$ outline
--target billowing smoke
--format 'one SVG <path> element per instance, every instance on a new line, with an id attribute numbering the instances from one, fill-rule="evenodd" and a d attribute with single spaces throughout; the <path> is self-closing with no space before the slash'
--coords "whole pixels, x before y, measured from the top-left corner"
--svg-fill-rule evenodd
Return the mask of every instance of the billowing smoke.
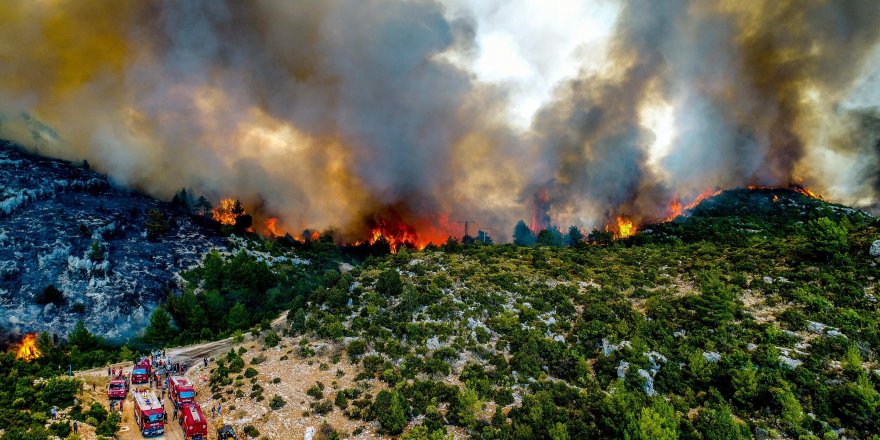
<path id="1" fill-rule="evenodd" d="M 608 71 L 581 76 L 560 87 L 556 100 L 545 107 L 536 120 L 535 129 L 541 140 L 541 149 L 550 164 L 545 184 L 556 199 L 554 216 L 586 221 L 619 213 L 656 218 L 672 198 L 691 197 L 709 189 L 739 186 L 808 184 L 854 203 L 876 179 L 864 173 L 866 169 L 845 173 L 840 162 L 827 169 L 813 153 L 850 151 L 842 161 L 876 170 L 877 125 L 840 107 L 846 93 L 862 72 L 862 61 L 875 49 L 880 29 L 880 9 L 874 1 L 778 1 L 726 2 L 630 0 L 624 3 L 610 49 L 613 62 Z M 655 158 L 659 133 L 649 128 L 650 114 L 665 111 L 675 122 L 667 152 Z M 846 124 L 843 142 L 832 140 L 829 134 Z M 848 188 L 839 192 L 841 182 Z"/>
<path id="2" fill-rule="evenodd" d="M 359 239 L 377 224 L 402 221 L 435 242 L 459 231 L 458 220 L 473 219 L 503 242 L 516 219 L 600 227 L 619 214 L 642 220 L 663 218 L 671 199 L 692 197 L 707 189 L 748 185 L 808 184 L 838 200 L 866 205 L 878 203 L 876 102 L 851 100 L 856 84 L 864 84 L 880 32 L 880 10 L 872 0 L 719 2 L 627 0 L 620 3 L 601 51 L 578 46 L 570 55 L 581 72 L 561 81 L 525 129 L 510 117 L 519 83 L 484 78 L 473 60 L 485 54 L 480 26 L 497 8 L 470 8 L 460 0 L 362 0 L 131 2 L 10 0 L 0 5 L 0 133 L 44 154 L 89 162 L 121 182 L 166 199 L 183 186 L 216 198 L 239 197 L 250 211 L 278 216 L 284 230 L 337 228 L 343 239 Z M 518 50 L 540 51 L 553 41 L 541 41 Z M 583 45 L 595 49 L 595 36 Z"/>

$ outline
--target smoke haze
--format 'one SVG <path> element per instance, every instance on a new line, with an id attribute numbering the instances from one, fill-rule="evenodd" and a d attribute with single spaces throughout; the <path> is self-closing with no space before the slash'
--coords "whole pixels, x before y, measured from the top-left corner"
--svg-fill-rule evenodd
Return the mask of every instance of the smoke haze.
<path id="1" fill-rule="evenodd" d="M 0 3 L 0 134 L 45 155 L 87 161 L 120 182 L 166 199 L 183 186 L 213 198 L 236 197 L 259 216 L 277 216 L 284 230 L 336 228 L 344 241 L 359 239 L 376 223 L 401 220 L 436 242 L 460 230 L 457 220 L 473 219 L 503 242 L 517 219 L 594 228 L 622 215 L 641 221 L 664 218 L 673 199 L 686 202 L 705 190 L 750 185 L 807 185 L 835 201 L 877 207 L 879 186 L 880 10 L 873 0 L 810 1 L 566 1 L 563 7 L 542 9 L 527 1 L 500 2 L 363 0 L 132 2 L 43 0 Z"/>

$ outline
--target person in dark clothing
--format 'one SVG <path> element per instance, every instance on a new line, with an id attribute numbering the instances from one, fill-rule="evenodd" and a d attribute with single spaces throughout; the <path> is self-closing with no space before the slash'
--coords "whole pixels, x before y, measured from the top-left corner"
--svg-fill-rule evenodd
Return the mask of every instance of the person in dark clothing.
<path id="1" fill-rule="evenodd" d="M 73 430 L 73 433 L 76 434 L 78 433 L 78 424 L 76 420 L 75 419 L 72 426 Z"/>
<path id="2" fill-rule="evenodd" d="M 166 423 L 167 423 L 167 412 L 163 412 L 163 422 Z"/>
<path id="3" fill-rule="evenodd" d="M 107 375 L 108 377 L 111 376 L 111 370 L 108 366 L 107 371 Z"/>

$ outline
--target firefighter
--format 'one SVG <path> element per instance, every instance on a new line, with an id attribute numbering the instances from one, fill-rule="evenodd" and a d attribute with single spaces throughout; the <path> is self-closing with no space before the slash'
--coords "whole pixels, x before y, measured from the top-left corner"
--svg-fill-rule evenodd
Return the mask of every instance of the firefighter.
<path id="1" fill-rule="evenodd" d="M 73 428 L 73 432 L 74 434 L 78 434 L 78 424 L 76 420 L 74 420 L 72 427 Z"/>
<path id="2" fill-rule="evenodd" d="M 109 366 L 107 369 L 107 376 L 110 377 L 111 375 L 111 369 Z"/>
<path id="3" fill-rule="evenodd" d="M 177 420 L 178 414 L 178 410 L 177 406 L 174 406 L 173 413 L 173 420 Z"/>

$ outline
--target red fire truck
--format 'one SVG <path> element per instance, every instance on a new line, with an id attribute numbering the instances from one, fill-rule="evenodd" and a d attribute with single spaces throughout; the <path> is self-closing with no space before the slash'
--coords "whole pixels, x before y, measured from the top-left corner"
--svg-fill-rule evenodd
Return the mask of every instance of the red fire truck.
<path id="1" fill-rule="evenodd" d="M 107 393 L 109 399 L 125 399 L 127 392 L 128 388 L 128 384 L 126 380 L 120 376 L 115 378 L 111 380 L 108 386 Z"/>
<path id="2" fill-rule="evenodd" d="M 140 384 L 149 382 L 149 377 L 151 370 L 151 366 L 149 360 L 145 359 L 139 363 L 135 365 L 132 371 L 131 376 L 131 383 L 136 384 Z"/>
<path id="3" fill-rule="evenodd" d="M 164 434 L 164 410 L 154 392 L 150 391 L 138 392 L 133 393 L 134 399 L 134 409 L 135 419 L 142 433 L 145 437 L 149 436 L 160 435 Z"/>
<path id="4" fill-rule="evenodd" d="M 195 403 L 186 403 L 181 409 L 180 418 L 180 422 L 184 435 L 184 440 L 189 439 L 197 440 L 198 439 L 202 440 L 207 439 L 208 431 L 207 422 L 199 405 Z"/>
<path id="5" fill-rule="evenodd" d="M 169 396 L 171 400 L 177 408 L 181 408 L 181 406 L 190 403 L 194 403 L 195 392 L 193 385 L 186 377 L 178 376 L 171 376 L 170 381 Z"/>

